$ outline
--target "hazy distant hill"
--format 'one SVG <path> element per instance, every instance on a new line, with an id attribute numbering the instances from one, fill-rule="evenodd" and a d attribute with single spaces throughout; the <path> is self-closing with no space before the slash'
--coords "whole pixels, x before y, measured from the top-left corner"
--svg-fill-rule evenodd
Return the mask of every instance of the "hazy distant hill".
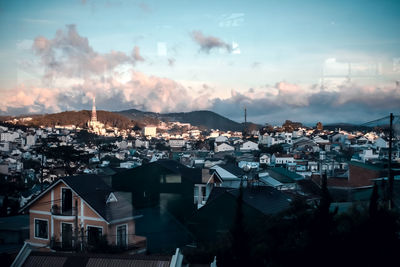
<path id="1" fill-rule="evenodd" d="M 244 127 L 243 123 L 238 123 L 211 111 L 198 111 L 174 113 L 164 113 L 145 112 L 133 109 L 116 112 L 110 112 L 101 110 L 97 111 L 97 117 L 99 121 L 109 126 L 121 128 L 129 128 L 135 125 L 142 127 L 146 125 L 158 125 L 160 121 L 169 122 L 191 123 L 189 124 L 205 129 L 214 129 L 238 131 L 242 131 Z M 32 117 L 32 120 L 23 122 L 21 124 L 29 126 L 42 126 L 69 125 L 75 125 L 81 127 L 85 127 L 91 116 L 91 111 L 85 110 L 79 111 L 68 111 L 59 113 L 29 116 L 29 115 L 18 117 Z M 252 130 L 257 129 L 261 126 L 248 122 L 248 129 Z M 10 119 L 10 117 L 5 117 L 2 119 Z"/>
<path id="2" fill-rule="evenodd" d="M 362 131 L 371 130 L 371 127 L 363 126 L 355 124 L 345 123 L 336 123 L 332 124 L 324 125 L 323 128 L 327 130 L 332 130 L 339 129 L 347 131 Z"/>
<path id="3" fill-rule="evenodd" d="M 135 109 L 131 109 L 118 112 L 118 113 L 127 117 L 135 121 L 147 122 L 150 124 L 155 124 L 161 121 L 168 122 L 172 122 L 174 121 L 184 123 L 190 123 L 191 125 L 209 129 L 218 129 L 226 131 L 226 130 L 239 131 L 243 130 L 243 125 L 240 123 L 231 120 L 218 114 L 211 111 L 204 111 L 206 110 L 198 111 L 187 112 L 173 113 L 165 113 L 143 112 Z"/>
<path id="4" fill-rule="evenodd" d="M 75 125 L 81 127 L 85 127 L 90 119 L 91 117 L 91 111 L 85 110 L 79 111 L 68 111 L 59 113 L 39 115 L 31 116 L 33 120 L 22 123 L 25 125 L 40 126 L 50 126 L 54 127 L 56 125 Z M 128 128 L 133 126 L 135 124 L 130 119 L 119 114 L 111 112 L 99 110 L 97 113 L 97 119 L 101 122 L 108 126 L 116 127 L 121 128 Z"/>

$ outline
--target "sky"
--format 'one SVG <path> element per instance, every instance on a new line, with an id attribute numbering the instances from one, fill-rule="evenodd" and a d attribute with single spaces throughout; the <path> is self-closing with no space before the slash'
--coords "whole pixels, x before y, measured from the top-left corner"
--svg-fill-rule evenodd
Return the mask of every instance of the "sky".
<path id="1" fill-rule="evenodd" d="M 360 123 L 386 116 L 391 112 L 400 114 L 400 1 L 349 0 L 323 1 L 277 1 L 186 1 L 182 0 L 156 1 L 80 0 L 58 1 L 0 0 L 0 115 L 50 113 L 91 108 L 92 98 L 96 97 L 97 110 L 115 111 L 133 108 L 152 112 L 176 112 L 198 110 L 211 110 L 236 121 L 243 121 L 246 107 L 249 120 L 259 123 L 279 124 L 288 119 L 309 124 L 343 122 Z"/>

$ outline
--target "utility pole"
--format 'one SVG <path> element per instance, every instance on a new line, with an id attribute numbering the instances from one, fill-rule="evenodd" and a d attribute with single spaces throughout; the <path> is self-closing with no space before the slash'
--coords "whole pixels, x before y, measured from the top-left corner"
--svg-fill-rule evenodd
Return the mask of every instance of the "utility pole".
<path id="1" fill-rule="evenodd" d="M 74 206 L 75 213 L 75 217 L 74 234 L 74 246 L 76 250 L 78 247 L 78 236 L 79 232 L 78 225 L 78 202 L 76 198 L 75 201 L 75 208 Z"/>
<path id="2" fill-rule="evenodd" d="M 389 190 L 388 194 L 389 202 L 389 209 L 390 211 L 393 207 L 393 185 L 394 181 L 392 173 L 392 152 L 393 132 L 393 122 L 394 116 L 393 118 L 393 113 L 390 113 L 390 118 L 389 137 L 389 143 L 388 168 L 388 172 Z"/>
<path id="3" fill-rule="evenodd" d="M 244 120 L 245 118 L 244 127 L 244 138 L 248 137 L 247 136 L 247 110 L 245 105 L 244 110 Z"/>

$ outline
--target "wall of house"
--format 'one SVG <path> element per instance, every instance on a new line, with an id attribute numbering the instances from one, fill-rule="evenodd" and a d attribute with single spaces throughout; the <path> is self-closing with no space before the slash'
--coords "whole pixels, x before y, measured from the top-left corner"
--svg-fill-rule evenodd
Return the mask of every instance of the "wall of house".
<path id="1" fill-rule="evenodd" d="M 127 225 L 128 244 L 132 244 L 138 241 L 136 236 L 134 235 L 135 233 L 135 224 L 133 220 L 128 220 L 120 222 L 110 225 L 108 231 L 108 235 L 107 237 L 110 244 L 115 245 L 116 245 L 117 235 L 117 227 L 121 225 Z"/>
<path id="2" fill-rule="evenodd" d="M 61 181 L 60 183 L 40 198 L 31 206 L 29 211 L 30 217 L 30 237 L 29 242 L 39 244 L 49 244 L 51 237 L 55 237 L 55 241 L 62 241 L 61 234 L 61 227 L 62 223 L 72 223 L 74 232 L 75 216 L 73 215 L 68 216 L 60 215 L 52 215 L 51 208 L 54 205 L 58 205 L 61 210 L 62 188 L 69 187 Z M 77 200 L 78 208 L 78 221 L 79 227 L 83 227 L 86 235 L 88 226 L 94 226 L 102 228 L 103 235 L 109 233 L 107 222 L 93 210 L 78 196 L 74 193 L 72 193 L 73 199 L 73 210 L 75 206 L 75 200 Z M 43 239 L 37 238 L 34 236 L 35 226 L 34 219 L 43 219 L 48 221 L 48 239 Z M 111 241 L 111 237 L 109 241 Z"/>

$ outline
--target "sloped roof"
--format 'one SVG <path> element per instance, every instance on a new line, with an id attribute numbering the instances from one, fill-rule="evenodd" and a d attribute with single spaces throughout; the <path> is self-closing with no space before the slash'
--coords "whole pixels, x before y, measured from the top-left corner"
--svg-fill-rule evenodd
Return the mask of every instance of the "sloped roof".
<path id="1" fill-rule="evenodd" d="M 61 266 L 59 267 L 68 266 L 80 267 L 99 266 L 133 266 L 144 267 L 153 266 L 166 267 L 170 266 L 171 256 L 160 256 L 144 255 L 140 254 L 136 255 L 106 254 L 96 254 L 78 253 L 46 252 L 32 251 L 23 264 L 24 267 L 49 266 Z"/>
<path id="2" fill-rule="evenodd" d="M 62 178 L 62 180 L 76 192 L 80 196 L 101 216 L 109 222 L 126 217 L 134 216 L 134 210 L 131 204 L 122 193 L 114 192 L 115 197 L 116 195 L 117 201 L 115 202 L 111 202 L 107 204 L 106 201 L 111 193 L 113 192 L 112 188 L 105 183 L 98 175 L 81 175 L 77 176 L 71 176 Z"/>
<path id="3" fill-rule="evenodd" d="M 27 204 L 23 209 L 25 209 L 35 202 L 60 182 L 64 182 L 67 185 L 77 194 L 96 212 L 105 220 L 110 223 L 116 220 L 129 217 L 134 215 L 134 209 L 130 201 L 122 193 L 114 192 L 114 194 L 118 200 L 115 202 L 106 203 L 109 196 L 113 191 L 111 187 L 106 184 L 100 176 L 92 174 L 86 174 L 84 175 L 70 176 L 61 178 L 55 182 L 38 196 Z"/>
<path id="4" fill-rule="evenodd" d="M 213 167 L 210 169 L 215 169 L 223 179 L 225 177 L 231 177 L 232 175 L 236 177 L 240 177 L 244 175 L 244 171 L 235 164 L 233 163 L 228 163 L 224 164 L 220 164 Z"/>
<path id="5" fill-rule="evenodd" d="M 271 187 L 248 187 L 243 189 L 243 202 L 248 205 L 256 209 L 266 215 L 271 214 L 277 213 L 289 208 L 290 204 L 289 197 L 284 194 L 278 190 Z M 217 201 L 219 197 L 225 194 L 228 194 L 232 196 L 236 199 L 239 195 L 240 189 L 236 189 L 221 187 L 214 187 L 208 199 L 207 204 L 213 201 Z"/>

